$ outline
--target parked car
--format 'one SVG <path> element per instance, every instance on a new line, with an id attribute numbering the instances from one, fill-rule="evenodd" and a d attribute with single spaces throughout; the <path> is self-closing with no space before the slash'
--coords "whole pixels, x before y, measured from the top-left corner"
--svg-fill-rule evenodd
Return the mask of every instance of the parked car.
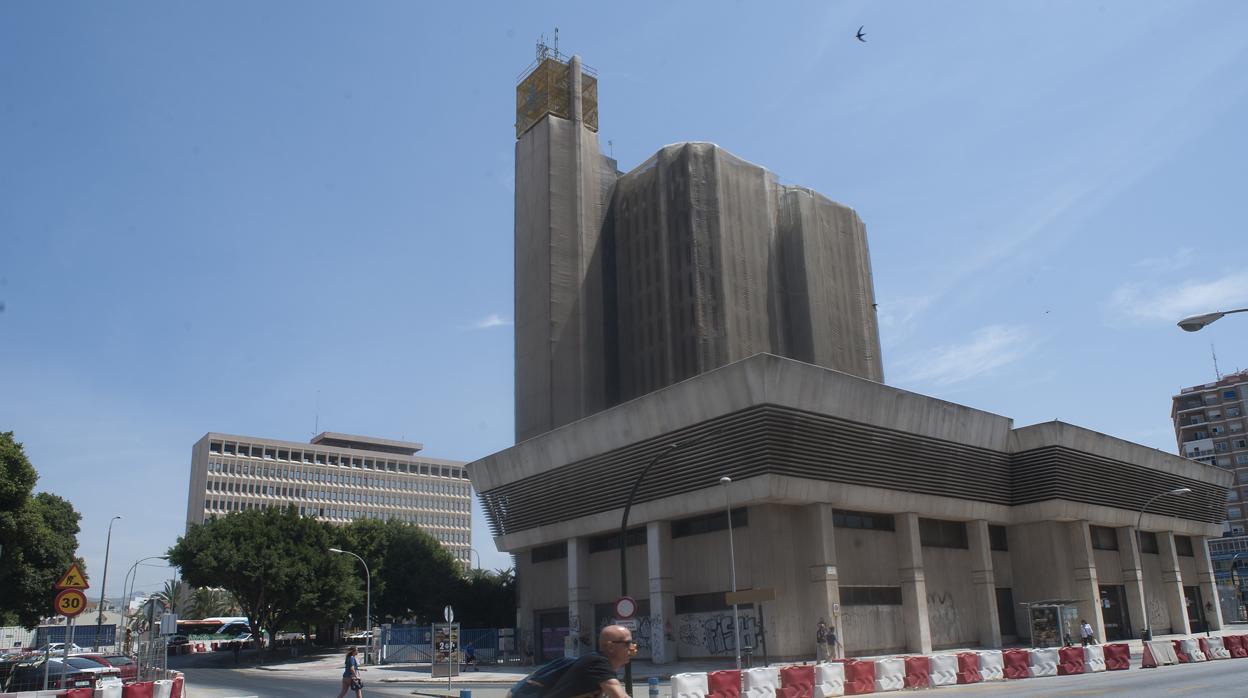
<path id="1" fill-rule="evenodd" d="M 66 645 L 62 642 L 53 642 L 40 647 L 31 652 L 35 654 L 50 654 L 55 655 L 64 653 Z M 69 643 L 68 649 L 71 654 L 85 651 L 85 649 L 73 643 Z"/>
<path id="2" fill-rule="evenodd" d="M 138 680 L 138 665 L 136 659 L 127 655 L 100 653 L 81 653 L 72 656 L 82 657 L 119 670 L 121 679 L 125 683 L 131 683 Z"/>
<path id="3" fill-rule="evenodd" d="M 121 681 L 120 670 L 82 657 L 71 657 L 65 659 L 53 658 L 46 660 L 47 684 L 48 689 L 59 690 L 74 688 L 94 688 L 110 680 Z M 41 656 L 18 663 L 9 676 L 3 689 L 7 692 L 32 691 L 42 689 L 45 673 L 45 660 Z"/>

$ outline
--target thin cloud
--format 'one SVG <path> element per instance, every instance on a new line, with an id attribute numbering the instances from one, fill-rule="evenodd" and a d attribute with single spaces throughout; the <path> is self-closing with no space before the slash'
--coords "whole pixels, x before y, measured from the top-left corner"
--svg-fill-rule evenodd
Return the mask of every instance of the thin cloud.
<path id="1" fill-rule="evenodd" d="M 1156 321 L 1175 322 L 1187 316 L 1248 305 L 1248 272 L 1237 272 L 1212 280 L 1199 279 L 1189 280 L 1176 285 L 1164 286 L 1139 283 L 1129 283 L 1121 285 L 1112 292 L 1107 306 L 1114 316 L 1147 323 Z"/>
<path id="2" fill-rule="evenodd" d="M 1151 272 L 1171 272 L 1189 267 L 1196 261 L 1195 250 L 1191 248 L 1185 247 L 1179 249 L 1172 257 L 1149 258 L 1140 260 L 1133 264 L 1135 268 Z"/>
<path id="3" fill-rule="evenodd" d="M 505 319 L 497 314 L 491 314 L 472 325 L 471 329 L 482 330 L 503 326 L 509 326 L 513 324 L 512 321 Z"/>
<path id="4" fill-rule="evenodd" d="M 919 317 L 928 309 L 934 299 L 934 296 L 913 296 L 893 299 L 881 299 L 878 304 L 877 318 L 882 342 L 885 346 L 893 346 L 905 340 L 917 329 Z"/>
<path id="5" fill-rule="evenodd" d="M 1033 348 L 1032 334 L 1027 328 L 1019 326 L 993 325 L 978 329 L 967 342 L 944 346 L 920 355 L 904 359 L 898 364 L 902 375 L 900 382 L 947 386 L 966 381 L 1013 363 L 1024 357 Z"/>

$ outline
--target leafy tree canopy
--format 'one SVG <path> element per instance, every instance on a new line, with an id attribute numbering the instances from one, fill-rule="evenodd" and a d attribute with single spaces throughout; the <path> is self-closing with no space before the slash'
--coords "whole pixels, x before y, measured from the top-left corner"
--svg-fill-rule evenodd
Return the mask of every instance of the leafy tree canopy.
<path id="1" fill-rule="evenodd" d="M 169 551 L 170 561 L 182 570 L 183 578 L 192 585 L 223 588 L 232 594 L 249 620 L 255 637 L 260 637 L 262 630 L 275 633 L 287 623 L 315 612 L 345 614 L 346 607 L 355 600 L 356 591 L 349 561 L 327 551 L 335 543 L 327 524 L 300 516 L 293 507 L 243 511 L 190 527 Z"/>
<path id="2" fill-rule="evenodd" d="M 75 559 L 80 516 L 66 499 L 47 493 L 32 494 L 38 475 L 11 431 L 0 433 L 0 547 L 0 618 L 0 625 L 18 624 L 30 628 L 37 626 L 41 618 L 50 614 L 55 592 L 53 585 Z"/>

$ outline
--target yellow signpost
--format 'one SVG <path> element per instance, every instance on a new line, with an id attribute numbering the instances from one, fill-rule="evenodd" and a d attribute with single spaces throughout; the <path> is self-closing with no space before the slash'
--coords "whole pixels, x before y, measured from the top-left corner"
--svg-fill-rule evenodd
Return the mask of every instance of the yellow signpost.
<path id="1" fill-rule="evenodd" d="M 86 607 L 86 598 L 82 591 L 77 589 L 64 589 L 58 593 L 55 598 L 54 605 L 56 612 L 69 618 L 75 617 L 83 612 Z"/>
<path id="2" fill-rule="evenodd" d="M 53 606 L 56 613 L 66 617 L 66 633 L 63 656 L 67 658 L 74 639 L 74 618 L 85 611 L 87 603 L 86 597 L 83 591 L 89 587 L 86 577 L 76 560 L 54 586 L 59 592 L 55 597 Z M 46 690 L 48 680 L 47 667 L 48 663 L 45 661 L 44 686 Z"/>
<path id="3" fill-rule="evenodd" d="M 89 588 L 86 578 L 77 562 L 73 562 L 70 567 L 53 588 L 60 590 L 63 589 L 76 589 L 80 590 Z"/>

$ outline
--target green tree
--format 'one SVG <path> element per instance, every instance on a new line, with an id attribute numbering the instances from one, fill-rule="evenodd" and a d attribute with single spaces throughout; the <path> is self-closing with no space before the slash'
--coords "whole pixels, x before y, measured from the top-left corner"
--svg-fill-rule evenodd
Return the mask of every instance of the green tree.
<path id="1" fill-rule="evenodd" d="M 318 614 L 339 612 L 356 599 L 356 587 L 348 561 L 327 551 L 335 542 L 328 524 L 300 516 L 293 507 L 243 511 L 191 526 L 169 551 L 170 561 L 181 569 L 183 578 L 192 585 L 224 588 L 232 594 L 249 620 L 253 636 L 259 638 L 266 631 L 272 636 L 289 622 Z"/>
<path id="2" fill-rule="evenodd" d="M 30 628 L 37 626 L 41 618 L 50 614 L 55 592 L 53 585 L 75 559 L 80 516 L 68 501 L 48 493 L 31 494 L 39 476 L 11 431 L 0 434 L 0 565 L 0 625 L 20 625 Z"/>
<path id="3" fill-rule="evenodd" d="M 442 618 L 442 608 L 453 602 L 463 585 L 463 567 L 442 544 L 418 526 L 392 519 L 382 525 L 384 546 L 378 568 L 373 570 L 373 596 L 374 616 L 399 621 L 413 620 L 422 624 Z"/>
<path id="4" fill-rule="evenodd" d="M 471 570 L 461 583 L 455 607 L 457 619 L 466 627 L 477 628 L 489 628 L 512 627 L 516 621 L 515 581 L 514 572 L 510 569 L 498 571 Z"/>

